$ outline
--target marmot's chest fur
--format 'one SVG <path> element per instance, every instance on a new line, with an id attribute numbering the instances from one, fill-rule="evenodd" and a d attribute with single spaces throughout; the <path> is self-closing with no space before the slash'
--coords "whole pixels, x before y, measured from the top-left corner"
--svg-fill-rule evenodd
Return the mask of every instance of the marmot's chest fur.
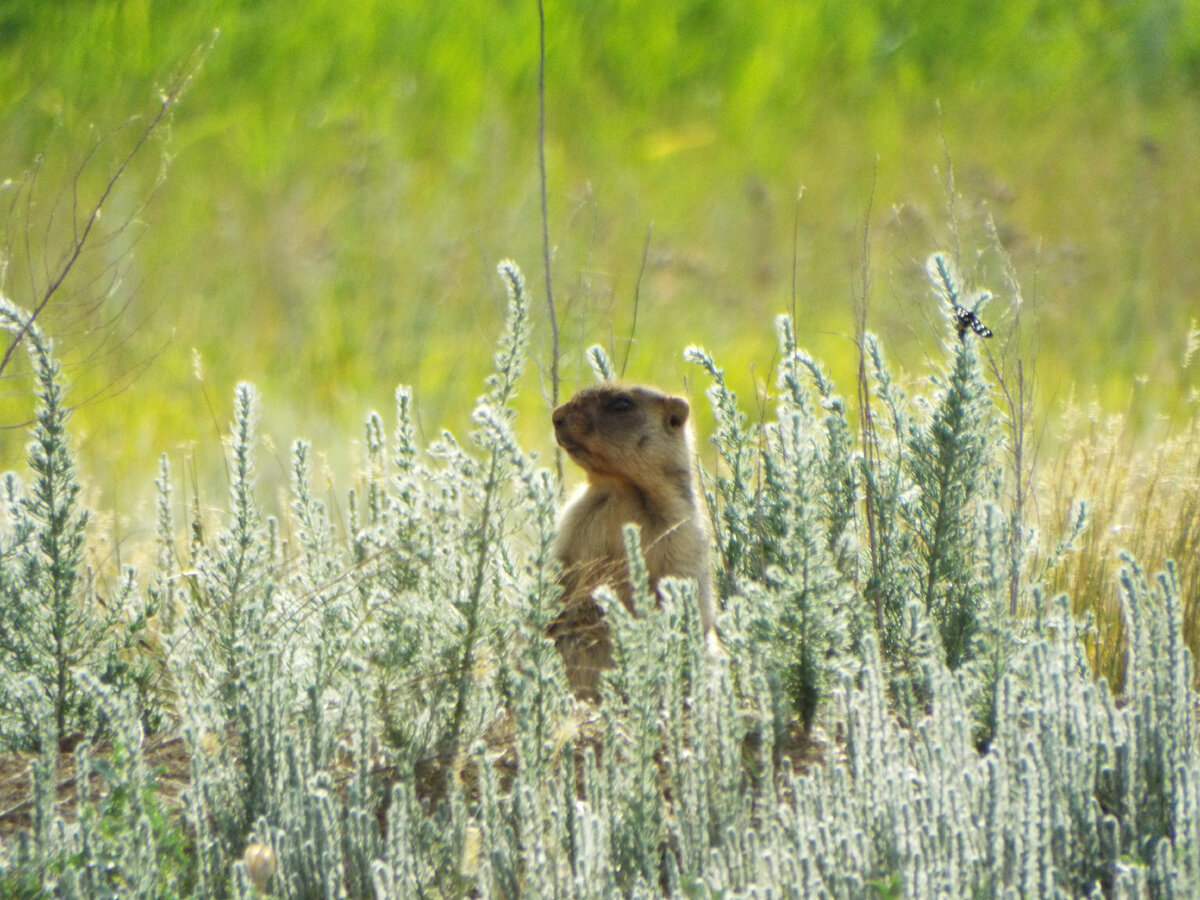
<path id="1" fill-rule="evenodd" d="M 573 687 L 583 693 L 594 692 L 599 670 L 611 661 L 607 632 L 591 594 L 600 584 L 610 584 L 628 605 L 631 596 L 622 529 L 627 522 L 640 526 L 642 548 L 652 586 L 668 575 L 697 581 L 700 622 L 707 633 L 714 620 L 707 523 L 701 507 L 688 422 L 690 410 L 686 400 L 645 387 L 606 384 L 582 390 L 552 413 L 557 441 L 587 474 L 588 482 L 561 511 L 555 553 L 563 565 L 564 609 L 551 629 L 564 656 Z M 581 657 L 584 673 L 572 660 Z"/>

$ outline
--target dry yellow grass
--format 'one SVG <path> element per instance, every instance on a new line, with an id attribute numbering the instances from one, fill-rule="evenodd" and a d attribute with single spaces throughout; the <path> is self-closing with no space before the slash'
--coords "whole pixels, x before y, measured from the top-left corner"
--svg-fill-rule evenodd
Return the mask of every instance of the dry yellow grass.
<path id="1" fill-rule="evenodd" d="M 1126 415 L 1104 415 L 1095 407 L 1084 410 L 1072 406 L 1063 417 L 1063 432 L 1057 459 L 1043 469 L 1038 497 L 1041 517 L 1050 540 L 1064 531 L 1073 501 L 1087 500 L 1091 523 L 1073 551 L 1055 571 L 1048 585 L 1053 592 L 1067 592 L 1077 613 L 1091 613 L 1097 630 L 1088 648 L 1095 671 L 1117 687 L 1123 684 L 1126 646 L 1118 596 L 1120 551 L 1128 551 L 1150 571 L 1159 571 L 1168 559 L 1176 561 L 1184 603 L 1185 637 L 1194 658 L 1200 650 L 1200 410 L 1193 404 L 1190 415 L 1180 420 L 1161 422 L 1147 434 L 1136 436 Z"/>

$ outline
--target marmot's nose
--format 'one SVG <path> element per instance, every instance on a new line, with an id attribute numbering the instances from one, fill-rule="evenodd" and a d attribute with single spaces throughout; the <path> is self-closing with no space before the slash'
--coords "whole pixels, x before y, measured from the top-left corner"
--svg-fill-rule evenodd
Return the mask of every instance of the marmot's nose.
<path id="1" fill-rule="evenodd" d="M 566 405 L 561 405 L 554 410 L 552 414 L 552 423 L 556 428 L 560 426 L 567 417 L 567 409 Z"/>

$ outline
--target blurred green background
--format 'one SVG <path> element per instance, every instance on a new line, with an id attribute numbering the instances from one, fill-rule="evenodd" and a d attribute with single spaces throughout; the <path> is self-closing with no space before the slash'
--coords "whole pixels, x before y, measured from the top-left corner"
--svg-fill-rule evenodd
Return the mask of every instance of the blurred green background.
<path id="1" fill-rule="evenodd" d="M 1194 401 L 1195 365 L 1183 367 L 1188 333 L 1200 309 L 1200 4 L 1161 0 L 957 2 L 939 0 L 547 1 L 547 146 L 554 289 L 561 319 L 564 393 L 589 376 L 582 350 L 594 342 L 609 346 L 629 377 L 702 396 L 680 354 L 690 342 L 710 348 L 746 396 L 771 375 L 774 314 L 795 301 L 800 339 L 853 394 L 855 304 L 866 288 L 869 323 L 896 362 L 917 375 L 947 332 L 925 287 L 920 266 L 932 250 L 961 248 L 963 269 L 997 295 L 982 318 L 998 332 L 992 349 L 1035 362 L 1045 417 L 1072 398 L 1132 409 L 1146 422 Z M 415 386 L 424 433 L 465 432 L 503 320 L 497 260 L 515 258 L 538 301 L 536 358 L 545 377 L 550 356 L 544 293 L 537 152 L 538 9 L 534 0 L 457 0 L 441 3 L 321 0 L 9 0 L 0 3 L 0 176 L 9 297 L 28 306 L 71 237 L 72 204 L 91 202 L 132 138 L 186 58 L 220 32 L 172 121 L 137 158 L 104 210 L 106 226 L 46 321 L 67 362 L 83 463 L 101 507 L 127 510 L 146 498 L 160 451 L 182 465 L 195 445 L 201 472 L 221 471 L 216 445 L 237 379 L 253 380 L 265 395 L 264 429 L 284 457 L 291 438 L 305 435 L 332 456 L 342 485 L 359 424 L 373 407 L 390 419 L 396 384 Z M 521 427 L 530 444 L 549 449 L 547 381 L 528 380 Z M 9 368 L 0 424 L 19 424 L 30 415 L 18 369 Z M 987 233 L 991 219 L 1024 289 L 1019 331 L 1001 254 Z M 0 465 L 18 465 L 26 437 L 13 427 L 0 433 Z"/>

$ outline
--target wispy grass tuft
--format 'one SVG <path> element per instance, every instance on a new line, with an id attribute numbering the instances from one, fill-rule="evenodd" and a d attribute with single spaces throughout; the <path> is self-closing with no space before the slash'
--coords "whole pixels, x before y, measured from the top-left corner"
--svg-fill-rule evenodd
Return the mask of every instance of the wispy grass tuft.
<path id="1" fill-rule="evenodd" d="M 1128 415 L 1104 415 L 1096 408 L 1080 409 L 1071 405 L 1063 416 L 1059 454 L 1045 469 L 1038 493 L 1043 521 L 1049 522 L 1049 531 L 1075 535 L 1067 551 L 1052 555 L 1048 579 L 1049 589 L 1069 594 L 1075 613 L 1091 617 L 1095 631 L 1088 641 L 1090 659 L 1096 672 L 1120 687 L 1127 675 L 1127 638 L 1118 600 L 1118 564 L 1123 551 L 1156 567 L 1171 559 L 1179 564 L 1180 593 L 1184 600 L 1184 635 L 1193 655 L 1200 652 L 1200 414 L 1184 422 L 1159 424 L 1163 436 L 1146 449 L 1131 432 Z"/>

